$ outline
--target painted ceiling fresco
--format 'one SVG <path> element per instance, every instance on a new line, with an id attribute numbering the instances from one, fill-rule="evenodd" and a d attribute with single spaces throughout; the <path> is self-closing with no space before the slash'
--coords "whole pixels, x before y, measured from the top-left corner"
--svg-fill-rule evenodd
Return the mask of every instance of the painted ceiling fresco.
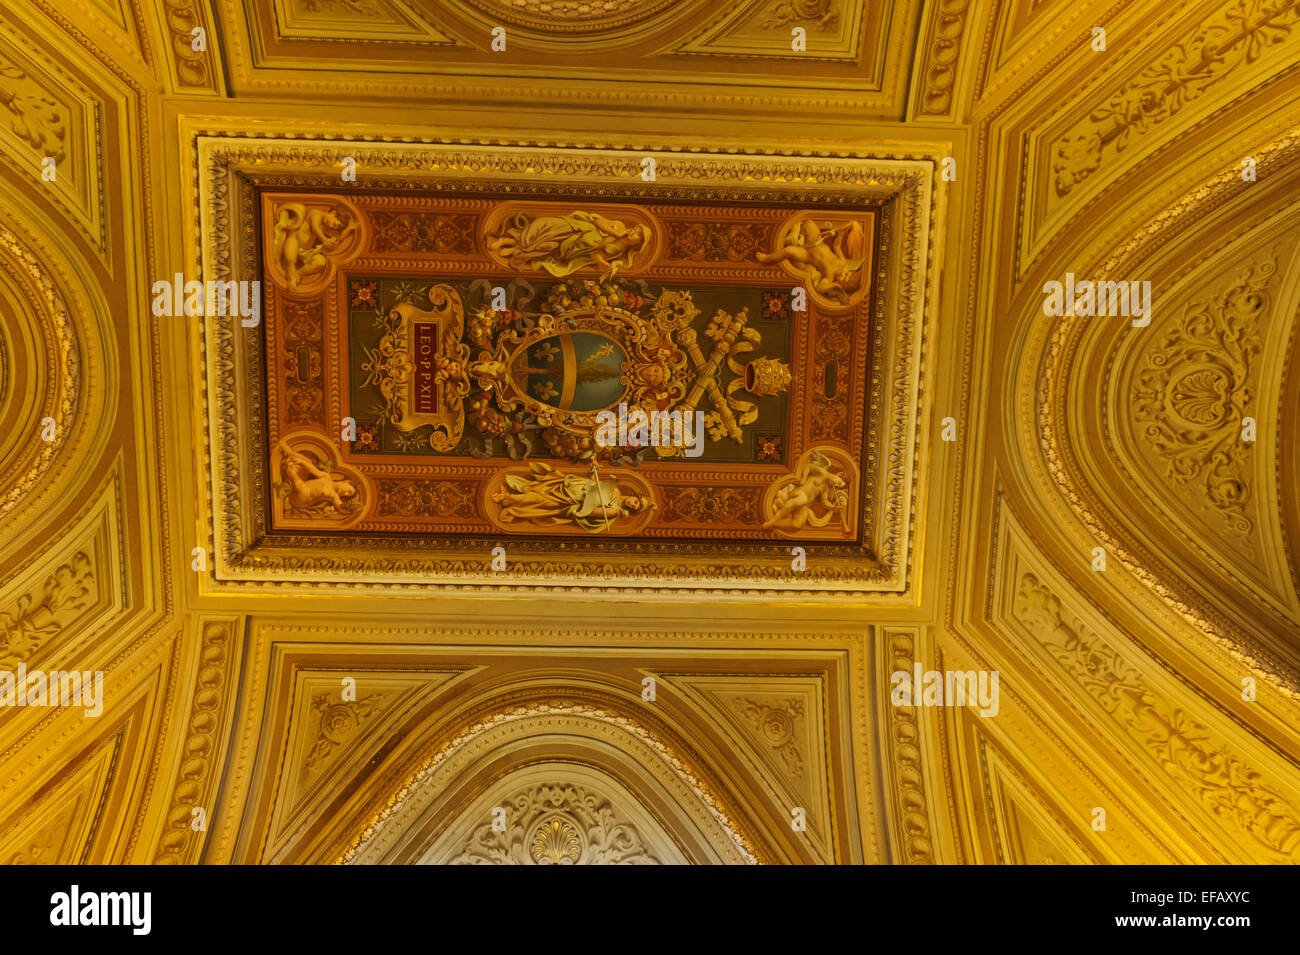
<path id="1" fill-rule="evenodd" d="M 866 391 L 873 360 L 872 279 L 880 217 L 865 207 L 801 209 L 789 205 L 601 202 L 582 197 L 335 195 L 266 191 L 260 197 L 266 304 L 267 459 L 271 470 L 268 529 L 321 532 L 618 536 L 859 541 L 862 483 L 871 421 Z"/>

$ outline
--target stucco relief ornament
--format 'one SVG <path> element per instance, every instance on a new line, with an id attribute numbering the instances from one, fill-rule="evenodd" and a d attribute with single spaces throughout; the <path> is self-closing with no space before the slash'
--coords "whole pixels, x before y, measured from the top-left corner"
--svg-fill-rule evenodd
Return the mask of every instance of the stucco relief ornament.
<path id="1" fill-rule="evenodd" d="M 337 454 L 322 435 L 307 433 L 280 439 L 274 450 L 273 461 L 278 480 L 274 502 L 279 525 L 305 527 L 328 526 L 350 526 L 362 519 L 372 497 L 368 484 L 359 472 L 336 463 Z"/>
<path id="2" fill-rule="evenodd" d="M 762 25 L 767 29 L 805 21 L 815 21 L 823 31 L 832 29 L 838 25 L 840 17 L 832 0 L 778 0 L 768 10 Z"/>
<path id="3" fill-rule="evenodd" d="M 545 35 L 566 39 L 576 34 L 600 33 L 647 19 L 665 10 L 670 10 L 681 0 L 464 0 L 468 5 L 493 18 L 493 22 L 505 21 Z"/>
<path id="4" fill-rule="evenodd" d="M 323 289 L 331 277 L 338 262 L 357 252 L 363 247 L 361 215 L 337 202 L 289 202 L 274 208 L 274 231 L 271 273 L 284 288 L 292 293 L 311 294 Z"/>
<path id="5" fill-rule="evenodd" d="M 848 513 L 856 501 L 857 470 L 849 456 L 840 449 L 828 447 L 812 448 L 801 456 L 794 472 L 779 479 L 769 488 L 762 501 L 763 527 L 783 534 L 808 533 L 823 529 L 831 536 L 847 536 L 849 527 Z"/>
<path id="6" fill-rule="evenodd" d="M 869 250 L 867 246 L 867 232 L 861 219 L 814 220 L 810 215 L 801 215 L 783 229 L 781 247 L 771 252 L 756 252 L 756 259 L 761 263 L 782 265 L 791 274 L 803 280 L 808 291 L 815 301 L 827 308 L 840 308 L 856 305 L 866 293 L 868 282 Z"/>
<path id="7" fill-rule="evenodd" d="M 1200 495 L 1188 499 L 1218 513 L 1231 531 L 1245 539 L 1252 533 L 1250 446 L 1239 439 L 1240 422 L 1251 413 L 1255 398 L 1253 385 L 1261 349 L 1261 320 L 1268 310 L 1269 284 L 1275 275 L 1276 263 L 1270 261 L 1239 272 L 1233 285 L 1219 296 L 1192 305 L 1149 350 L 1132 386 L 1134 421 L 1143 440 L 1167 478 L 1180 491 L 1201 487 Z"/>
<path id="8" fill-rule="evenodd" d="M 390 695 L 381 693 L 372 693 L 356 701 L 338 702 L 336 694 L 322 693 L 312 697 L 312 709 L 320 717 L 316 729 L 316 737 L 307 755 L 305 766 L 310 773 L 319 770 L 333 753 L 356 734 L 363 724 L 386 702 Z"/>
<path id="9" fill-rule="evenodd" d="M 1084 180 L 1098 169 L 1101 161 L 1102 141 L 1098 134 L 1092 132 L 1072 136 L 1064 139 L 1056 144 L 1053 168 L 1055 175 L 1055 187 L 1058 195 L 1064 196 L 1078 183 Z"/>
<path id="10" fill-rule="evenodd" d="M 1090 631 L 1047 584 L 1032 573 L 1023 573 L 1014 598 L 1013 615 L 1033 632 L 1073 679 L 1155 757 L 1164 770 L 1196 796 L 1222 822 L 1236 829 L 1278 855 L 1277 861 L 1296 862 L 1300 851 L 1300 813 L 1292 799 L 1294 787 L 1271 780 L 1230 751 L 1227 738 L 1176 706 L 1100 634 Z"/>
<path id="11" fill-rule="evenodd" d="M 27 73 L 9 61 L 0 58 L 0 105 L 12 114 L 11 125 L 14 132 L 42 155 L 49 156 L 61 164 L 66 157 L 65 142 L 67 125 L 62 110 L 54 100 L 47 96 Z"/>
<path id="12" fill-rule="evenodd" d="M 96 589 L 94 567 L 85 552 L 77 552 L 69 562 L 62 565 L 45 581 L 43 589 L 35 593 L 23 593 L 9 611 L 0 611 L 0 667 L 10 668 L 31 656 L 45 641 L 59 632 L 69 617 L 85 608 L 91 600 Z"/>
<path id="13" fill-rule="evenodd" d="M 749 698 L 743 698 L 731 704 L 758 730 L 761 738 L 773 748 L 784 762 L 787 769 L 792 775 L 799 776 L 803 771 L 803 762 L 796 743 L 795 720 L 804 718 L 803 704 L 797 699 L 786 699 L 766 702 Z"/>
<path id="14" fill-rule="evenodd" d="M 463 851 L 449 860 L 450 864 L 544 865 L 661 864 L 661 860 L 646 845 L 639 830 L 610 799 L 583 786 L 564 783 L 532 785 L 503 801 L 508 822 L 505 829 L 494 829 L 491 821 L 479 825 L 470 836 Z"/>

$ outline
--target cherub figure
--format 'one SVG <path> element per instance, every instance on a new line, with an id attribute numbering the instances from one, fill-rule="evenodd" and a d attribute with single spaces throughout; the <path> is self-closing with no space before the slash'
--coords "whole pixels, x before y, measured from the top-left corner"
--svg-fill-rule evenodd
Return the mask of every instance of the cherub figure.
<path id="1" fill-rule="evenodd" d="M 845 478 L 830 470 L 831 462 L 826 456 L 814 451 L 809 458 L 790 480 L 779 489 L 773 499 L 774 514 L 761 526 L 768 528 L 795 531 L 802 529 L 806 524 L 815 527 L 825 527 L 838 512 L 844 520 L 843 510 L 848 504 Z M 814 513 L 813 506 L 819 502 L 826 512 L 819 517 Z"/>
<path id="2" fill-rule="evenodd" d="M 479 354 L 478 359 L 469 364 L 468 373 L 484 391 L 490 391 L 494 388 L 501 389 L 509 378 L 509 370 L 504 351 L 500 351 L 495 355 L 483 349 Z"/>
<path id="3" fill-rule="evenodd" d="M 289 488 L 285 503 L 295 511 L 310 511 L 327 504 L 340 513 L 346 513 L 349 508 L 345 500 L 355 506 L 356 487 L 340 473 L 324 471 L 308 457 L 292 449 L 282 438 L 278 445 L 282 455 L 280 466 L 282 480 L 287 480 Z"/>
<path id="4" fill-rule="evenodd" d="M 316 273 L 327 267 L 326 254 L 334 251 L 341 242 L 356 231 L 357 223 L 350 221 L 345 223 L 342 217 L 333 211 L 318 209 L 308 209 L 302 203 L 290 203 L 280 209 L 276 224 L 275 243 L 275 254 L 284 269 L 289 290 L 297 290 L 302 277 Z"/>
<path id="5" fill-rule="evenodd" d="M 807 219 L 787 233 L 782 250 L 774 253 L 756 252 L 757 260 L 764 263 L 786 263 L 803 276 L 811 289 L 842 304 L 848 304 L 851 295 L 860 289 L 863 260 L 864 234 L 861 224 L 855 221 L 836 228 L 828 221 L 823 229 Z"/>

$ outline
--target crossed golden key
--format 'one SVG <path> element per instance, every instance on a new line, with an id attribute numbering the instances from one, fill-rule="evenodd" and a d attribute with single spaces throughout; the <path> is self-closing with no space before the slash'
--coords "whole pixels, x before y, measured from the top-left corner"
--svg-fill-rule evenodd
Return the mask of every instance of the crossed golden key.
<path id="1" fill-rule="evenodd" d="M 736 341 L 746 326 L 748 319 L 747 308 L 743 308 L 734 317 L 707 360 L 699 347 L 697 333 L 690 327 L 679 332 L 679 339 L 697 370 L 695 381 L 682 403 L 683 413 L 694 412 L 702 395 L 708 393 L 730 437 L 739 442 L 743 440 L 743 434 L 721 389 L 717 375 Z"/>

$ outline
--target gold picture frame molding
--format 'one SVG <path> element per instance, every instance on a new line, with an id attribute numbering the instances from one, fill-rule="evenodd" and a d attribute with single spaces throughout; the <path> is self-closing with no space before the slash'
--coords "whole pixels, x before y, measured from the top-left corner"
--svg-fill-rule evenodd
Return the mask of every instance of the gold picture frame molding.
<path id="1" fill-rule="evenodd" d="M 695 153 L 657 153 L 655 182 L 641 181 L 643 151 L 434 142 L 409 143 L 272 137 L 197 131 L 192 139 L 195 195 L 192 260 L 204 281 L 259 279 L 255 191 L 260 187 L 341 188 L 345 157 L 355 159 L 357 178 L 348 189 L 494 190 L 535 181 L 599 195 L 712 196 L 718 201 L 757 200 L 878 207 L 885 212 L 875 279 L 881 283 L 876 308 L 884 333 L 878 385 L 878 432 L 867 436 L 868 452 L 878 454 L 874 482 L 861 490 L 866 547 L 814 545 L 805 571 L 793 571 L 789 543 L 680 545 L 660 542 L 621 542 L 578 549 L 571 543 L 510 539 L 507 572 L 491 571 L 491 541 L 265 537 L 253 516 L 266 504 L 264 452 L 253 443 L 260 408 L 249 382 L 257 380 L 261 332 L 225 318 L 206 317 L 199 328 L 195 401 L 207 486 L 198 494 L 207 510 L 213 566 L 204 586 L 406 591 L 427 596 L 431 590 L 499 592 L 724 592 L 765 597 L 911 597 L 912 541 L 917 538 L 917 463 L 923 449 L 922 371 L 926 321 L 934 311 L 941 218 L 936 203 L 937 160 L 921 146 L 911 155 L 847 157 Z"/>

